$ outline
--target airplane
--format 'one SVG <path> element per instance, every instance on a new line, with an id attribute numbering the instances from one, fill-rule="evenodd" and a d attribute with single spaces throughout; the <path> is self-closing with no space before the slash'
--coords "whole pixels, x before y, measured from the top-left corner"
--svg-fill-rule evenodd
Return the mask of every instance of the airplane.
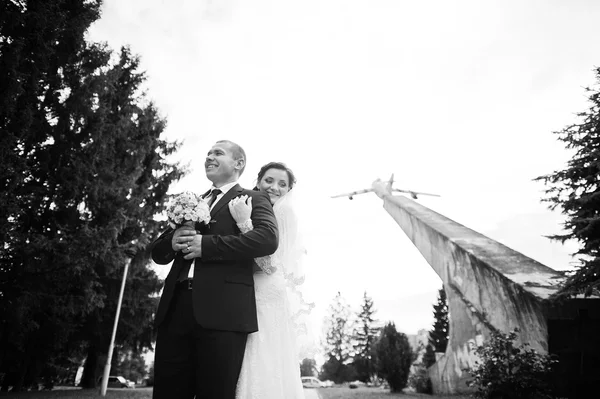
<path id="1" fill-rule="evenodd" d="M 388 190 L 398 192 L 410 194 L 413 199 L 418 199 L 418 195 L 423 195 L 440 197 L 440 195 L 428 193 L 418 192 L 410 190 L 397 189 L 392 187 L 394 182 L 394 174 L 392 174 L 389 180 L 386 185 Z M 362 194 L 375 191 L 371 188 L 369 189 L 365 189 L 343 194 L 335 195 L 330 198 L 348 197 L 351 201 L 355 195 Z"/>

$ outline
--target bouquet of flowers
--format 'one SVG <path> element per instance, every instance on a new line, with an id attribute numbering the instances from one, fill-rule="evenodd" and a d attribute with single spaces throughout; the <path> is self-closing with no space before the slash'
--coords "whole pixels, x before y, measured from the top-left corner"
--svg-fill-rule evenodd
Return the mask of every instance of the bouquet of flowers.
<path id="1" fill-rule="evenodd" d="M 199 196 L 190 192 L 185 192 L 171 198 L 170 202 L 167 206 L 167 214 L 169 223 L 173 229 L 185 225 L 189 225 L 193 226 L 195 222 L 203 221 L 207 225 L 211 219 L 209 206 L 207 202 Z"/>

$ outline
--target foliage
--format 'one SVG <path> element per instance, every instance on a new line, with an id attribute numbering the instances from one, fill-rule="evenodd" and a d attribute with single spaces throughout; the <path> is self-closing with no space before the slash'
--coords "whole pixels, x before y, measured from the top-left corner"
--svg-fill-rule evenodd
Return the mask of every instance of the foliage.
<path id="1" fill-rule="evenodd" d="M 389 399 L 395 397 L 405 399 L 419 398 L 422 399 L 422 395 L 418 394 L 403 393 L 391 394 L 385 390 L 366 388 L 350 389 L 346 387 L 334 387 L 332 388 L 325 388 L 316 390 L 320 399 Z M 52 399 L 59 398 L 63 399 L 68 398 L 80 399 L 89 398 L 98 398 L 99 395 L 97 390 L 88 390 L 74 389 L 72 390 L 61 390 L 32 392 L 21 392 L 11 393 L 9 397 L 13 399 Z M 116 399 L 152 399 L 152 390 L 149 388 L 137 388 L 135 389 L 109 389 L 106 397 Z M 436 395 L 435 399 L 468 399 L 468 396 L 447 395 Z"/>
<path id="2" fill-rule="evenodd" d="M 154 272 L 147 268 L 149 257 L 147 247 L 162 226 L 152 217 L 162 211 L 169 185 L 184 174 L 180 166 L 165 161 L 180 145 L 160 139 L 166 124 L 141 90 L 145 77 L 139 70 L 139 60 L 126 49 L 115 55 L 105 45 L 85 43 L 85 31 L 99 16 L 100 0 L 31 0 L 26 2 L 1 2 L 0 7 L 0 171 L 0 233 L 4 242 L 0 255 L 0 372 L 6 374 L 3 385 L 13 385 L 18 390 L 34 384 L 42 378 L 51 379 L 78 366 L 84 357 L 95 364 L 108 345 L 124 263 L 131 261 L 117 341 L 139 349 L 151 346 L 152 316 L 161 284 Z M 87 373 L 87 386 L 95 384 L 95 376 Z"/>
<path id="3" fill-rule="evenodd" d="M 423 393 L 432 394 L 432 383 L 429 377 L 428 373 L 427 368 L 423 363 L 413 364 L 413 372 L 409 375 L 408 385 L 414 388 L 417 393 Z"/>
<path id="4" fill-rule="evenodd" d="M 55 126 L 59 113 L 68 118 L 69 114 L 59 109 L 61 95 L 66 89 L 61 73 L 73 60 L 73 55 L 85 46 L 83 35 L 90 23 L 99 17 L 100 2 L 66 1 L 46 2 L 42 1 L 16 2 L 5 1 L 0 3 L 0 139 L 0 233 L 3 243 L 0 253 L 0 340 L 0 372 L 7 373 L 2 383 L 14 385 L 17 389 L 33 383 L 32 376 L 75 365 L 67 356 L 53 356 L 57 349 L 66 344 L 66 339 L 75 327 L 74 314 L 90 300 L 93 304 L 94 298 L 81 296 L 81 282 L 84 278 L 80 268 L 63 262 L 71 256 L 70 250 L 83 242 L 83 237 L 75 242 L 68 242 L 65 238 L 70 232 L 61 225 L 60 221 L 75 217 L 64 209 L 66 200 L 56 203 L 57 179 L 68 180 L 71 176 L 62 176 L 65 170 L 58 157 L 69 159 L 68 149 L 53 147 L 47 129 L 51 122 Z"/>
<path id="5" fill-rule="evenodd" d="M 431 367 L 432 365 L 436 363 L 436 356 L 435 351 L 433 345 L 429 344 L 427 344 L 425 350 L 422 361 L 424 366 L 427 368 Z"/>
<path id="6" fill-rule="evenodd" d="M 374 326 L 377 321 L 374 317 L 375 311 L 373 301 L 365 292 L 363 296 L 363 302 L 361 306 L 361 310 L 357 316 L 357 325 L 353 332 L 354 349 L 354 356 L 352 364 L 356 370 L 358 379 L 364 382 L 370 381 L 375 373 L 375 366 L 372 358 L 372 354 L 375 342 L 379 333 L 379 329 Z"/>
<path id="7" fill-rule="evenodd" d="M 543 201 L 549 203 L 549 208 L 553 210 L 559 207 L 566 218 L 564 225 L 566 233 L 549 236 L 549 238 L 563 242 L 573 239 L 579 242 L 580 248 L 574 255 L 581 255 L 579 268 L 570 274 L 554 298 L 572 297 L 578 294 L 591 295 L 600 295 L 600 66 L 595 70 L 596 78 L 596 87 L 586 89 L 590 105 L 588 110 L 578 113 L 579 122 L 553 133 L 559 135 L 558 140 L 564 142 L 567 149 L 574 151 L 574 155 L 568 162 L 566 168 L 535 179 L 543 181 L 547 187 Z"/>
<path id="8" fill-rule="evenodd" d="M 429 332 L 429 342 L 425 349 L 425 353 L 422 360 L 425 367 L 431 367 L 436 361 L 435 352 L 445 352 L 449 338 L 449 319 L 448 302 L 444 288 L 442 287 L 438 293 L 437 303 L 433 305 L 434 324 Z"/>
<path id="9" fill-rule="evenodd" d="M 146 386 L 153 387 L 154 385 L 155 373 L 154 375 L 155 365 L 154 361 L 153 361 L 148 370 L 148 374 L 146 380 Z"/>
<path id="10" fill-rule="evenodd" d="M 476 397 L 485 399 L 490 398 L 507 399 L 552 398 L 552 383 L 551 376 L 552 368 L 556 361 L 549 356 L 540 354 L 526 344 L 516 347 L 515 342 L 520 329 L 516 328 L 508 334 L 494 333 L 488 343 L 477 348 L 476 352 L 480 359 L 475 368 L 469 371 L 473 379 L 466 384 L 477 388 Z"/>
<path id="11" fill-rule="evenodd" d="M 338 384 L 342 383 L 356 380 L 357 374 L 353 364 L 344 364 L 339 362 L 339 360 L 334 357 L 330 357 L 322 366 L 319 375 L 319 379 L 323 381 L 330 380 Z"/>
<path id="12" fill-rule="evenodd" d="M 115 375 L 120 375 L 127 379 L 136 383 L 141 383 L 147 375 L 145 360 L 142 353 L 134 350 L 122 348 L 119 352 L 113 355 L 113 367 L 111 367 L 111 373 Z"/>
<path id="13" fill-rule="evenodd" d="M 75 399 L 94 398 L 99 398 L 100 396 L 98 390 L 83 389 L 56 389 L 58 390 L 46 391 L 41 391 L 11 392 L 8 397 L 12 399 L 60 399 L 71 398 Z M 152 399 L 152 391 L 148 389 L 115 389 L 109 388 L 106 397 L 114 399 Z"/>
<path id="14" fill-rule="evenodd" d="M 433 307 L 434 323 L 432 329 L 429 333 L 429 342 L 433 347 L 436 352 L 445 352 L 449 337 L 449 333 L 448 302 L 444 288 L 439 289 L 437 302 Z"/>
<path id="15" fill-rule="evenodd" d="M 414 360 L 414 355 L 406 335 L 397 331 L 394 323 L 390 322 L 384 326 L 375 347 L 376 370 L 379 376 L 385 379 L 388 383 L 392 392 L 400 392 L 406 387 L 411 365 Z"/>
<path id="16" fill-rule="evenodd" d="M 323 346 L 325 357 L 328 359 L 323 367 L 323 371 L 328 378 L 336 382 L 347 381 L 348 372 L 345 366 L 351 361 L 353 353 L 352 337 L 353 325 L 351 310 L 349 306 L 342 297 L 339 291 L 328 309 L 328 315 L 325 320 L 325 339 Z"/>
<path id="17" fill-rule="evenodd" d="M 302 377 L 307 376 L 313 376 L 316 374 L 317 370 L 316 363 L 315 359 L 312 359 L 307 358 L 303 359 L 300 365 L 300 373 Z"/>
<path id="18" fill-rule="evenodd" d="M 342 375 L 343 373 L 341 369 L 344 366 L 334 357 L 330 356 L 323 364 L 319 373 L 318 378 L 323 381 L 328 380 L 333 381 L 338 384 L 344 382 Z"/>

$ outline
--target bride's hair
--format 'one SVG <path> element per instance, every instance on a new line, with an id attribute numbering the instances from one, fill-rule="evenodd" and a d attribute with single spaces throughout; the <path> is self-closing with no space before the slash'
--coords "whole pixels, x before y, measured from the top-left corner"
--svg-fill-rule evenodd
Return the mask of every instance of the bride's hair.
<path id="1" fill-rule="evenodd" d="M 284 163 L 278 162 L 270 162 L 260 168 L 258 175 L 255 190 L 258 190 L 258 185 L 265 174 L 268 170 L 273 169 L 278 169 L 286 172 L 288 176 L 289 184 L 291 190 L 296 182 L 296 178 L 291 169 L 287 167 Z"/>

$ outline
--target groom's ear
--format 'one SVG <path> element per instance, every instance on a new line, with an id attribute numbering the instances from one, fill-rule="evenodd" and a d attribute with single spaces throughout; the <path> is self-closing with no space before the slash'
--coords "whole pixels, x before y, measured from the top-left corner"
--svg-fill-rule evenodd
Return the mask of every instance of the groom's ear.
<path id="1" fill-rule="evenodd" d="M 245 160 L 244 158 L 240 158 L 236 160 L 236 163 L 234 167 L 241 173 L 244 170 L 245 166 Z"/>

